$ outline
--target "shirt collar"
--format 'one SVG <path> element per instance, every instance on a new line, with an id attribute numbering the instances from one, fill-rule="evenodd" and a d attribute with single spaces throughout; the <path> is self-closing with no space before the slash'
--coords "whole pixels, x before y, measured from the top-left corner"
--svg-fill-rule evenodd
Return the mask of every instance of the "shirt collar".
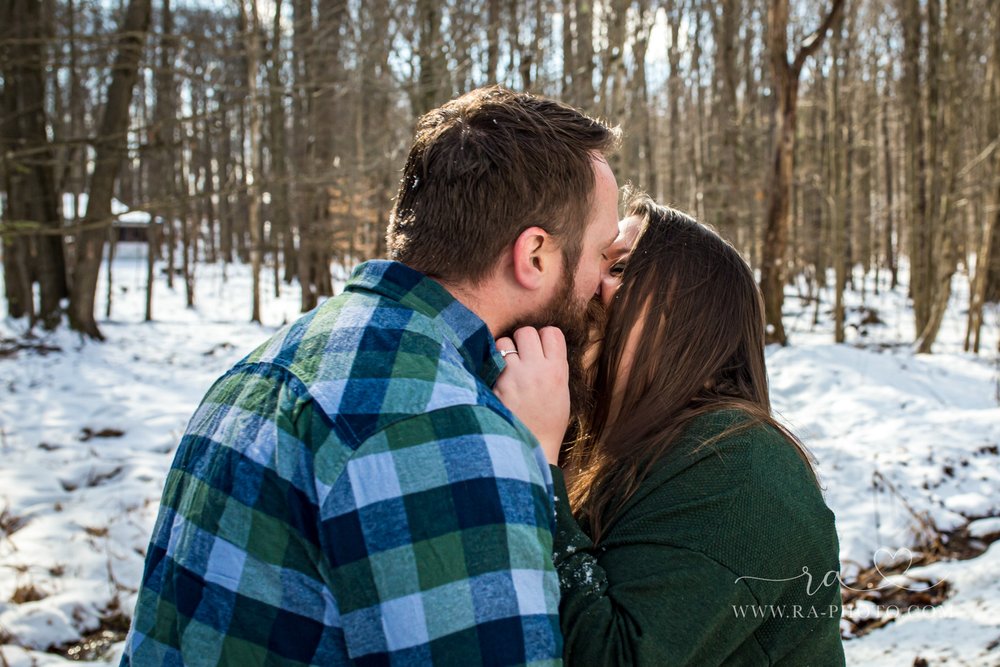
<path id="1" fill-rule="evenodd" d="M 373 292 L 393 300 L 436 321 L 447 338 L 458 350 L 467 369 L 479 377 L 490 387 L 494 384 L 505 364 L 495 344 L 495 340 L 483 320 L 451 295 L 440 283 L 401 263 L 384 260 L 372 260 L 360 264 L 354 271 L 344 290 L 355 291 L 361 289 Z"/>

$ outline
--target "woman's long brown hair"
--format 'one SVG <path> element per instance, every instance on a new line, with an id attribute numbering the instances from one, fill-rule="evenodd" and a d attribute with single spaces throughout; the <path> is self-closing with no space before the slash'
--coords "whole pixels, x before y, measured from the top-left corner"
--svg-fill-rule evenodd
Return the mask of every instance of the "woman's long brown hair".
<path id="1" fill-rule="evenodd" d="M 621 285 L 609 309 L 602 347 L 594 371 L 594 392 L 597 399 L 590 413 L 581 420 L 580 435 L 565 458 L 571 507 L 598 543 L 655 462 L 663 456 L 695 417 L 720 410 L 737 409 L 748 418 L 700 446 L 705 446 L 758 423 L 776 428 L 798 452 L 812 472 L 811 457 L 796 437 L 772 417 L 765 361 L 765 324 L 763 302 L 751 269 L 736 249 L 708 227 L 681 212 L 655 204 L 648 196 L 635 192 L 627 202 L 626 217 L 639 216 L 642 227 L 621 276 Z M 622 356 L 630 333 L 635 326 L 642 326 L 632 363 L 623 381 Z"/>

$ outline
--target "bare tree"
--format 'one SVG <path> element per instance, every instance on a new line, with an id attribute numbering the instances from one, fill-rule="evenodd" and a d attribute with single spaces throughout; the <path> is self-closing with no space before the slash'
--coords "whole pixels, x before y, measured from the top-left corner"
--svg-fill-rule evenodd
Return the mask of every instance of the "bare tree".
<path id="1" fill-rule="evenodd" d="M 721 0 L 712 13 L 713 35 L 716 46 L 716 58 L 714 73 L 714 95 L 713 104 L 717 110 L 715 116 L 718 124 L 721 143 L 717 148 L 717 158 L 713 181 L 717 184 L 712 190 L 715 214 L 713 222 L 727 237 L 735 238 L 743 199 L 740 195 L 741 187 L 739 176 L 739 145 L 737 95 L 738 76 L 737 69 L 738 40 L 737 30 L 741 17 L 743 4 L 741 0 Z"/>
<path id="2" fill-rule="evenodd" d="M 250 118 L 249 139 L 250 163 L 244 174 L 248 198 L 251 269 L 251 322 L 261 323 L 260 308 L 260 277 L 262 257 L 262 230 L 260 212 L 260 186 L 261 170 L 259 145 L 262 127 L 257 88 L 258 67 L 260 60 L 260 22 L 256 0 L 240 0 L 241 23 L 245 26 L 245 56 L 249 114 Z"/>
<path id="3" fill-rule="evenodd" d="M 593 0 L 575 0 L 575 7 L 576 45 L 574 63 L 576 68 L 573 73 L 574 105 L 590 112 L 594 111 L 595 99 L 595 93 L 593 80 L 595 71 L 593 33 Z"/>
<path id="4" fill-rule="evenodd" d="M 964 344 L 965 351 L 971 350 L 978 354 L 980 350 L 984 303 L 988 297 L 988 278 L 996 263 L 996 241 L 1000 233 L 1000 3 L 991 3 L 990 31 L 992 35 L 992 56 L 989 62 L 988 73 L 989 98 L 986 135 L 993 140 L 987 147 L 993 158 L 985 164 L 993 183 L 988 182 L 988 207 L 984 214 L 985 222 L 976 258 L 975 270 L 971 286 L 967 328 Z"/>
<path id="5" fill-rule="evenodd" d="M 21 226 L 25 233 L 4 241 L 6 295 L 10 314 L 15 317 L 28 316 L 32 323 L 40 321 L 46 329 L 55 328 L 62 318 L 60 302 L 67 294 L 66 271 L 60 232 L 59 193 L 56 187 L 55 156 L 47 135 L 46 116 L 43 105 L 46 98 L 44 36 L 47 31 L 41 0 L 4 0 L 0 7 L 0 65 L 4 81 L 0 121 L 0 151 L 3 163 L 4 189 L 7 194 L 6 218 Z M 36 310 L 32 283 L 39 284 L 40 302 Z"/>
<path id="6" fill-rule="evenodd" d="M 789 0 L 772 0 L 768 12 L 768 51 L 776 100 L 775 117 L 775 146 L 770 174 L 765 237 L 761 271 L 761 286 L 764 296 L 769 341 L 787 344 L 787 337 L 782 320 L 784 293 L 786 252 L 790 222 L 790 206 L 794 163 L 799 77 L 806 60 L 818 51 L 843 8 L 844 0 L 833 0 L 830 9 L 817 30 L 802 43 L 793 59 L 789 62 L 787 33 L 789 10 Z"/>
<path id="7" fill-rule="evenodd" d="M 961 95 L 961 86 L 956 85 L 959 75 L 957 63 L 961 58 L 956 9 L 957 1 L 948 0 L 948 11 L 944 11 L 940 0 L 928 0 L 926 10 L 928 25 L 927 124 L 930 129 L 927 136 L 928 162 L 929 217 L 924 219 L 924 238 L 929 239 L 928 258 L 928 273 L 922 283 L 924 290 L 914 294 L 915 307 L 920 302 L 925 319 L 917 319 L 917 352 L 930 353 L 944 319 L 951 292 L 951 284 L 957 263 L 958 245 L 955 210 L 958 146 L 954 137 L 956 96 Z M 942 62 L 945 50 L 954 54 L 947 62 Z"/>
<path id="8" fill-rule="evenodd" d="M 126 150 L 126 137 L 129 120 L 129 108 L 150 19 L 151 0 L 130 0 L 117 39 L 117 50 L 99 131 L 94 140 L 95 149 L 94 170 L 90 178 L 88 204 L 83 222 L 75 241 L 75 265 L 70 292 L 69 316 L 72 328 L 98 340 L 104 339 L 97 325 L 94 312 L 96 285 L 106 237 L 106 228 L 112 221 L 111 203 L 113 190 Z"/>
<path id="9" fill-rule="evenodd" d="M 274 283 L 298 281 L 306 311 L 333 292 L 333 278 L 361 260 L 385 255 L 384 231 L 401 160 L 418 114 L 471 87 L 493 82 L 555 96 L 622 125 L 626 135 L 617 175 L 717 226 L 760 270 L 772 340 L 788 342 L 782 322 L 783 294 L 794 280 L 818 325 L 827 305 L 833 309 L 833 339 L 850 340 L 849 294 L 871 286 L 908 289 L 913 299 L 918 350 L 930 350 L 953 295 L 951 285 L 966 266 L 971 273 L 967 346 L 975 350 L 986 302 L 1000 299 L 1000 233 L 996 232 L 998 199 L 995 4 L 989 0 L 829 0 L 815 4 L 773 0 L 488 0 L 481 8 L 457 1 L 399 0 L 281 0 L 253 10 L 253 0 L 221 6 L 165 2 L 157 6 L 157 40 L 107 29 L 115 16 L 133 16 L 145 0 L 110 5 L 73 0 L 0 0 L 0 190 L 3 196 L 4 293 L 9 314 L 54 326 L 71 285 L 74 326 L 95 333 L 93 284 L 111 231 L 111 195 L 167 221 L 161 237 L 152 226 L 147 239 L 147 317 L 152 318 L 155 283 L 183 278 L 187 302 L 193 303 L 199 262 L 222 260 L 224 277 L 234 262 L 247 264 L 259 295 L 263 267 L 273 270 Z M 803 40 L 796 24 L 818 4 L 825 10 L 816 32 Z M 71 206 L 60 212 L 62 195 L 88 192 L 93 200 L 86 216 Z M 127 88 L 137 62 L 145 76 Z M 665 18 L 664 41 L 651 36 Z"/>

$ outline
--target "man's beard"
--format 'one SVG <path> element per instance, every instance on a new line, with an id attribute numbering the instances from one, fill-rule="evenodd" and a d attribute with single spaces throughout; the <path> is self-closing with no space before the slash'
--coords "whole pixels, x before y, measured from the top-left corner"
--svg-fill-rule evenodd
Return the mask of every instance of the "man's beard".
<path id="1" fill-rule="evenodd" d="M 593 401 L 592 390 L 585 371 L 583 361 L 585 352 L 592 343 L 592 334 L 602 320 L 603 309 L 598 300 L 588 300 L 582 302 L 575 297 L 575 283 L 571 279 L 543 309 L 520 319 L 501 336 L 510 336 L 520 327 L 529 326 L 537 328 L 548 326 L 555 326 L 563 332 L 566 342 L 569 371 L 569 386 L 572 417 L 578 417 L 592 409 Z"/>

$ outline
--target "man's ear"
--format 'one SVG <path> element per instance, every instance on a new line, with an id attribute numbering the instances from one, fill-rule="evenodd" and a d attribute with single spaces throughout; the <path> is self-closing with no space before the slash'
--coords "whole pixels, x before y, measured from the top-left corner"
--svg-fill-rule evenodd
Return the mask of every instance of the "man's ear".
<path id="1" fill-rule="evenodd" d="M 534 226 L 523 230 L 514 242 L 513 251 L 513 269 L 515 281 L 523 288 L 534 290 L 542 287 L 546 284 L 547 273 L 557 269 L 560 256 L 554 240 L 550 234 L 540 227 Z"/>

